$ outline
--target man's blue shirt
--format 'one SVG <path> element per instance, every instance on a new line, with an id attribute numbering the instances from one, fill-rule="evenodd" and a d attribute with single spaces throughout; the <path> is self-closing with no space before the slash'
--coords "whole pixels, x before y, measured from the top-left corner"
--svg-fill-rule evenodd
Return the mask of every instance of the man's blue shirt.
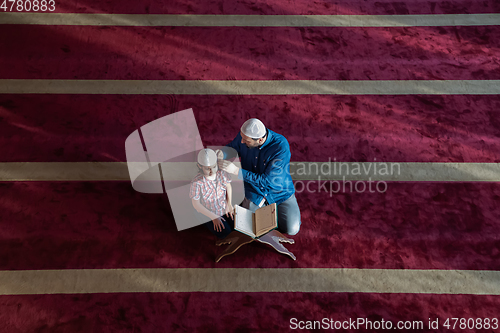
<path id="1" fill-rule="evenodd" d="M 291 156 L 289 144 L 285 137 L 268 129 L 265 143 L 259 147 L 251 149 L 241 142 L 242 138 L 240 132 L 228 146 L 236 150 L 240 156 L 242 169 L 241 167 L 238 177 L 244 180 L 245 193 L 245 197 L 258 206 L 265 198 L 269 204 L 275 203 L 279 204 L 287 199 L 295 192 L 290 172 L 290 160 Z"/>

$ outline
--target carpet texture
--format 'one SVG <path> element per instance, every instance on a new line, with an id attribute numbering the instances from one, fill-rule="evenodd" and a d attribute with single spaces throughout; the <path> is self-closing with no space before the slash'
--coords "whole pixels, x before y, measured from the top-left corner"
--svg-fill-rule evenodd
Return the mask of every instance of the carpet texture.
<path id="1" fill-rule="evenodd" d="M 141 27 L 16 26 L 0 26 L 0 46 L 3 50 L 3 68 L 0 75 L 2 79 L 78 79 L 167 80 L 404 80 L 487 80 L 500 79 L 500 40 L 494 37 L 500 35 L 500 26 L 372 28 L 323 28 L 239 27 Z"/>
<path id="2" fill-rule="evenodd" d="M 213 261 L 221 249 L 215 246 L 215 238 L 202 226 L 177 232 L 166 196 L 136 193 L 127 182 L 18 182 L 14 183 L 0 183 L 0 206 L 2 210 L 0 252 L 9 254 L 0 258 L 0 270 L 34 269 L 167 268 L 259 267 L 263 268 L 284 267 L 416 269 L 455 269 L 496 270 L 500 268 L 499 211 L 496 207 L 500 196 L 500 185 L 495 183 L 388 183 L 386 193 L 351 193 L 348 184 L 345 192 L 331 195 L 325 192 L 297 194 L 303 222 L 300 233 L 292 237 L 297 244 L 287 246 L 298 258 L 297 262 L 277 253 L 263 244 L 253 243 L 242 248 L 235 254 L 217 264 Z M 318 190 L 317 181 L 309 187 Z"/>
<path id="3" fill-rule="evenodd" d="M 217 249 L 213 236 L 201 226 L 177 233 L 167 196 L 136 193 L 129 182 L 0 182 L 0 270 L 151 268 L 339 268 L 500 270 L 500 183 L 449 182 L 389 183 L 385 193 L 296 193 L 302 216 L 302 229 L 289 247 L 299 259 L 295 262 L 256 241 L 216 264 Z M 148 95 L 82 95 L 4 94 L 0 96 L 0 162 L 125 162 L 124 142 L 128 135 L 144 124 L 177 111 L 193 108 L 204 145 L 222 145 L 234 138 L 245 119 L 256 117 L 289 140 L 293 161 L 321 162 L 326 161 L 447 162 L 500 162 L 500 95 L 327 96 L 323 95 L 254 96 Z M 373 28 L 316 28 L 128 27 L 0 25 L 0 79 L 215 80 L 500 80 L 500 26 Z M 290 320 L 352 319 L 422 321 L 423 329 L 409 329 L 404 332 L 464 332 L 457 328 L 448 330 L 442 325 L 447 318 L 497 318 L 500 296 L 367 293 L 146 293 L 0 296 L 0 332 L 291 332 Z M 196 2 L 192 0 L 156 1 L 131 1 L 57 0 L 56 13 L 207 14 L 284 15 L 372 14 L 378 15 L 500 13 L 499 0 L 306 1 L 246 0 Z M 437 329 L 428 327 L 429 318 L 441 322 Z"/>
<path id="4" fill-rule="evenodd" d="M 447 330 L 442 326 L 447 318 L 496 318 L 500 304 L 500 297 L 469 295 L 380 294 L 346 293 L 166 293 L 139 294 L 44 295 L 28 296 L 0 296 L 0 319 L 7 330 L 12 333 L 31 332 L 51 333 L 68 332 L 274 332 L 300 331 L 290 329 L 291 319 L 295 318 L 300 321 L 330 319 L 341 321 L 356 320 L 361 317 L 371 321 L 390 320 L 395 326 L 398 321 L 423 321 L 424 329 L 392 330 L 396 332 L 430 332 L 434 331 L 463 332 L 468 330 L 453 329 Z M 430 317 L 432 321 L 439 320 L 440 330 L 428 329 Z M 361 330 L 348 330 L 365 332 L 384 331 L 363 329 L 361 325 Z M 495 332 L 491 329 L 482 331 Z"/>
<path id="5" fill-rule="evenodd" d="M 0 95 L 0 161 L 5 162 L 68 162 L 87 161 L 126 162 L 124 142 L 130 133 L 147 123 L 176 111 L 193 108 L 204 145 L 225 145 L 236 136 L 242 123 L 248 118 L 258 117 L 270 128 L 286 137 L 291 147 L 292 161 L 326 162 L 330 159 L 340 161 L 431 162 L 500 162 L 500 99 L 499 95 L 469 96 L 446 95 L 442 96 L 419 95 L 385 96 L 334 96 L 312 95 L 262 96 L 137 95 Z"/>
<path id="6" fill-rule="evenodd" d="M 500 12 L 500 4 L 494 0 L 473 1 L 469 0 L 436 1 L 422 0 L 407 0 L 397 1 L 391 0 L 369 1 L 353 1 L 345 0 L 325 1 L 289 0 L 285 1 L 273 0 L 241 0 L 233 1 L 229 0 L 197 2 L 193 0 L 174 0 L 167 3 L 155 0 L 147 0 L 139 2 L 128 0 L 118 2 L 110 1 L 88 0 L 81 1 L 66 0 L 57 2 L 56 12 L 77 13 L 119 13 L 142 14 L 178 14 L 253 15 L 358 15 L 369 14 L 374 15 L 437 14 L 459 14 Z"/>

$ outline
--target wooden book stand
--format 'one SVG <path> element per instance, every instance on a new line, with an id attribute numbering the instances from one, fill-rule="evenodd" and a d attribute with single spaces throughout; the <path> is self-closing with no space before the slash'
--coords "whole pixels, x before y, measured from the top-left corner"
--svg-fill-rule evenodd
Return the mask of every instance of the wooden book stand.
<path id="1" fill-rule="evenodd" d="M 234 231 L 229 234 L 225 239 L 219 240 L 216 243 L 217 247 L 225 244 L 229 244 L 222 253 L 217 256 L 216 261 L 217 263 L 225 256 L 230 255 L 234 253 L 242 246 L 251 242 L 256 241 L 272 246 L 275 250 L 279 252 L 287 255 L 294 260 L 297 258 L 293 254 L 280 243 L 283 242 L 294 244 L 294 240 L 286 237 L 277 230 L 273 230 L 257 239 L 254 239 L 251 237 L 238 231 Z"/>

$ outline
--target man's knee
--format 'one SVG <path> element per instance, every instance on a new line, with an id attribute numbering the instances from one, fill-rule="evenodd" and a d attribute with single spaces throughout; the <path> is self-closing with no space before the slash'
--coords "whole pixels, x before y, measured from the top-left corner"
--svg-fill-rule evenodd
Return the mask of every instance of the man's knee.
<path id="1" fill-rule="evenodd" d="M 289 235 L 296 235 L 300 230 L 301 223 L 300 218 L 288 218 L 277 222 L 279 223 L 278 224 L 278 229 L 283 233 L 285 233 Z"/>
<path id="2" fill-rule="evenodd" d="M 298 223 L 294 223 L 287 228 L 288 230 L 286 232 L 287 234 L 292 236 L 297 234 L 300 230 L 300 221 L 296 222 Z"/>
<path id="3" fill-rule="evenodd" d="M 278 207 L 278 226 L 280 231 L 289 235 L 294 235 L 298 233 L 300 229 L 301 223 L 301 216 L 300 211 L 297 205 L 283 205 Z"/>

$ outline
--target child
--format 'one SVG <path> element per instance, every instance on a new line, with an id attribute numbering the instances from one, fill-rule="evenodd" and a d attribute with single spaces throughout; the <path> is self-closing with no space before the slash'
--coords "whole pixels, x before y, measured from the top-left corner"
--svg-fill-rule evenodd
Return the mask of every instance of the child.
<path id="1" fill-rule="evenodd" d="M 197 218 L 204 222 L 209 219 L 213 221 L 205 223 L 206 227 L 215 235 L 220 239 L 224 238 L 234 229 L 233 212 L 233 208 L 231 202 L 232 191 L 230 175 L 226 172 L 218 169 L 216 153 L 210 149 L 202 149 L 198 155 L 198 164 L 199 174 L 191 181 L 190 196 L 193 206 L 197 212 Z"/>

